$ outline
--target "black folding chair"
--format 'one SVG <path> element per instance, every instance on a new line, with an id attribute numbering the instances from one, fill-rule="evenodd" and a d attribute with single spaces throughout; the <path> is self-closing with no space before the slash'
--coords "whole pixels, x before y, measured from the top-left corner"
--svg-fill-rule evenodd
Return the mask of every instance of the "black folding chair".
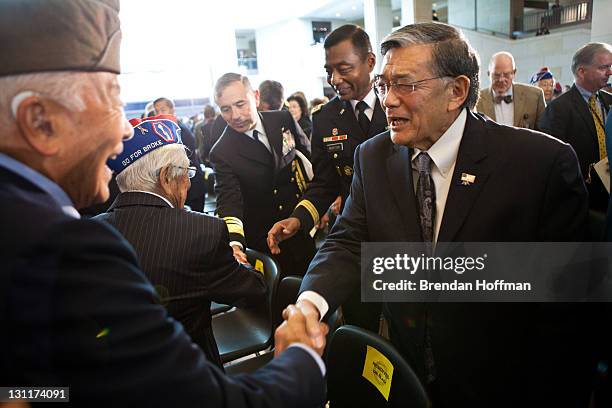
<path id="1" fill-rule="evenodd" d="M 380 407 L 396 407 L 427 408 L 429 404 L 424 388 L 408 364 L 394 347 L 385 339 L 369 331 L 350 325 L 345 325 L 336 330 L 331 341 L 327 358 L 327 372 L 328 398 L 330 402 L 330 408 L 363 406 L 371 408 Z"/>
<path id="2" fill-rule="evenodd" d="M 273 302 L 272 314 L 273 330 L 282 323 L 282 312 L 288 305 L 296 302 L 299 290 L 302 280 L 302 276 L 287 276 L 282 279 L 278 285 L 277 294 Z M 254 371 L 268 363 L 273 358 L 274 350 L 270 350 L 257 356 L 237 363 L 226 367 L 226 373 L 230 374 L 245 373 L 249 373 Z"/>
<path id="3" fill-rule="evenodd" d="M 270 256 L 247 248 L 246 253 L 249 263 L 254 266 L 261 264 L 267 288 L 266 302 L 253 306 L 236 308 L 226 313 L 215 315 L 212 320 L 212 328 L 218 346 L 221 359 L 224 363 L 264 350 L 272 345 L 274 330 L 272 316 L 272 302 L 276 295 L 280 273 L 280 268 Z"/>

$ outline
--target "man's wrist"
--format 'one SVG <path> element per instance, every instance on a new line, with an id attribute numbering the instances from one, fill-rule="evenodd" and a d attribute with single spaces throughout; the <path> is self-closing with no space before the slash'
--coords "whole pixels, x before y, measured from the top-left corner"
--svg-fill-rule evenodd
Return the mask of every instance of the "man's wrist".
<path id="1" fill-rule="evenodd" d="M 318 320 L 321 320 L 329 308 L 327 302 L 320 295 L 315 292 L 309 291 L 304 291 L 298 298 L 296 305 L 305 312 L 310 312 L 318 314 Z"/>
<path id="2" fill-rule="evenodd" d="M 238 241 L 232 241 L 228 244 L 233 248 L 235 246 L 239 247 L 240 250 L 244 250 L 243 244 Z"/>

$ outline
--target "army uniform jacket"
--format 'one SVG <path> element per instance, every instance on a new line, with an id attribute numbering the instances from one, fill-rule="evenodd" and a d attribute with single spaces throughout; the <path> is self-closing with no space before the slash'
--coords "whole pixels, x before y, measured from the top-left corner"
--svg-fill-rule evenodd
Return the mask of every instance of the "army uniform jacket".
<path id="1" fill-rule="evenodd" d="M 210 156 L 216 175 L 217 209 L 218 215 L 226 221 L 230 235 L 230 241 L 238 241 L 244 246 L 264 252 L 269 252 L 266 240 L 267 234 L 274 223 L 289 216 L 299 200 L 308 180 L 297 150 L 310 161 L 310 142 L 288 111 L 259 112 L 261 121 L 273 152 L 268 151 L 264 144 L 228 126 L 212 150 Z"/>
<path id="2" fill-rule="evenodd" d="M 375 104 L 369 131 L 365 135 L 360 127 L 350 101 L 343 101 L 336 96 L 329 102 L 313 112 L 312 151 L 314 174 L 314 178 L 292 215 L 300 220 L 303 231 L 308 231 L 318 223 L 320 216 L 324 215 L 327 210 L 338 195 L 342 196 L 343 204 L 348 195 L 353 173 L 353 158 L 356 147 L 361 143 L 386 130 L 387 126 L 386 117 L 378 99 Z"/>

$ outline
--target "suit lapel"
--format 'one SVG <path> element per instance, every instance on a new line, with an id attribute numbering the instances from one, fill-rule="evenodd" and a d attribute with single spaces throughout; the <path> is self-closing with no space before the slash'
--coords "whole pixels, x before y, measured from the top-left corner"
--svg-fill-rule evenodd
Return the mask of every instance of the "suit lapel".
<path id="1" fill-rule="evenodd" d="M 406 233 L 406 240 L 418 242 L 422 240 L 417 212 L 416 200 L 412 178 L 411 156 L 410 149 L 404 146 L 392 145 L 391 153 L 386 163 L 387 167 L 387 174 L 393 195 L 400 212 Z"/>
<path id="2" fill-rule="evenodd" d="M 226 130 L 231 141 L 230 146 L 235 149 L 236 153 L 248 160 L 257 162 L 267 166 L 273 166 L 274 164 L 271 154 L 261 142 L 255 140 L 243 133 L 236 132 L 233 128 L 227 126 Z"/>
<path id="3" fill-rule="evenodd" d="M 521 123 L 523 118 L 525 105 L 526 106 L 525 95 L 520 88 L 513 86 L 513 123 L 515 127 L 521 127 Z"/>
<path id="4" fill-rule="evenodd" d="M 591 113 L 587 104 L 580 93 L 575 84 L 574 84 L 570 90 L 573 101 L 573 105 L 576 109 L 579 114 L 586 124 L 592 137 L 597 144 L 597 135 L 596 131 L 593 117 Z"/>
<path id="5" fill-rule="evenodd" d="M 280 115 L 268 115 L 260 112 L 260 120 L 261 120 L 269 142 L 271 147 L 274 161 L 274 166 L 277 171 L 279 169 L 282 156 L 282 122 L 274 119 Z"/>
<path id="6" fill-rule="evenodd" d="M 385 129 L 387 126 L 387 119 L 385 113 L 382 108 L 381 103 L 377 97 L 372 118 L 370 128 L 368 134 L 368 139 L 374 136 L 379 133 L 381 133 L 380 129 Z"/>
<path id="7" fill-rule="evenodd" d="M 492 91 L 491 88 L 487 88 L 486 92 L 485 92 L 481 95 L 482 99 L 482 103 L 483 111 L 482 113 L 488 116 L 495 121 L 496 121 L 495 111 L 494 106 L 492 95 Z"/>
<path id="8" fill-rule="evenodd" d="M 469 214 L 490 174 L 490 170 L 487 164 L 486 139 L 486 130 L 483 122 L 475 117 L 469 110 L 467 119 L 457 158 L 445 207 L 438 238 L 438 242 L 448 242 L 453 241 Z M 465 185 L 461 180 L 464 173 L 475 177 L 474 182 Z"/>
<path id="9" fill-rule="evenodd" d="M 336 127 L 342 129 L 346 129 L 349 139 L 354 139 L 357 145 L 366 139 L 366 136 L 361 129 L 358 123 L 351 105 L 349 101 L 340 101 L 337 114 L 333 121 Z"/>

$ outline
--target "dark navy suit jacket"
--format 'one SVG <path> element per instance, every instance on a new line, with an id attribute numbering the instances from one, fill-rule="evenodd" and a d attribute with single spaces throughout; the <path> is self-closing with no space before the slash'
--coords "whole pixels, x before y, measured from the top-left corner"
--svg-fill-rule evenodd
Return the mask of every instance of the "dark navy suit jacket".
<path id="1" fill-rule="evenodd" d="M 500 407 L 533 405 L 574 407 L 588 404 L 590 382 L 596 366 L 592 353 L 597 344 L 596 327 L 588 324 L 591 318 L 580 305 L 512 303 L 386 303 L 384 312 L 389 324 L 391 339 L 421 378 L 425 379 L 425 318 L 431 321 L 431 344 L 436 365 L 437 377 L 432 394 L 434 406 Z M 500 242 L 579 241 L 583 239 L 587 215 L 587 195 L 575 153 L 570 146 L 541 133 L 501 125 L 469 111 L 439 231 L 439 242 Z M 385 132 L 361 144 L 355 152 L 355 170 L 350 194 L 343 212 L 311 264 L 300 291 L 313 290 L 326 299 L 332 311 L 354 291 L 359 290 L 361 242 L 419 242 L 421 237 L 410 158 L 410 148 L 392 144 L 389 133 Z M 475 175 L 475 183 L 466 186 L 461 183 L 461 173 Z"/>
<path id="2" fill-rule="evenodd" d="M 318 364 L 303 350 L 292 347 L 264 368 L 251 375 L 228 377 L 206 359 L 182 328 L 157 301 L 153 287 L 138 266 L 135 252 L 113 228 L 99 221 L 76 219 L 64 214 L 50 195 L 12 171 L 0 167 L 0 257 L 2 264 L 0 271 L 0 384 L 15 386 L 70 386 L 70 401 L 83 406 L 192 407 L 319 407 L 324 399 L 324 383 Z"/>

